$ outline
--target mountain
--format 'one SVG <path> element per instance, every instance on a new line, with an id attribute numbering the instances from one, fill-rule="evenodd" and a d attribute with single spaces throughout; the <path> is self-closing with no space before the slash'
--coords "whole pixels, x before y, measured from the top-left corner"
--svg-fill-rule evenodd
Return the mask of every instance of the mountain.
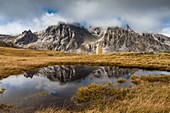
<path id="1" fill-rule="evenodd" d="M 14 47 L 13 44 L 12 39 L 13 41 L 15 37 L 8 35 L 4 35 L 0 34 L 0 47 Z"/>
<path id="2" fill-rule="evenodd" d="M 34 47 L 37 49 L 49 50 L 66 51 L 75 51 L 81 47 L 85 42 L 88 43 L 95 41 L 99 38 L 95 36 L 86 29 L 85 28 L 78 25 L 68 24 L 63 23 L 59 23 L 59 25 L 54 26 L 50 26 L 43 32 L 39 34 L 39 39 L 35 45 Z"/>
<path id="3" fill-rule="evenodd" d="M 25 48 L 30 47 L 30 44 L 36 42 L 38 40 L 38 36 L 35 34 L 31 32 L 33 31 L 29 30 L 28 31 L 24 30 L 26 31 L 22 32 L 22 34 L 17 36 L 14 41 L 14 45 L 17 47 L 24 47 Z"/>
<path id="4" fill-rule="evenodd" d="M 97 42 L 98 47 L 102 48 L 104 53 L 113 52 L 131 52 L 129 51 L 138 52 L 153 52 L 166 51 L 170 51 L 170 46 L 167 44 L 170 43 L 170 38 L 167 37 L 163 35 L 155 34 L 144 33 L 142 34 L 137 33 L 130 29 L 127 29 L 127 30 L 117 27 L 114 28 L 110 27 L 108 28 L 107 28 L 106 32 L 102 38 L 98 41 Z"/>
<path id="5" fill-rule="evenodd" d="M 83 27 L 78 24 L 68 24 L 61 22 L 59 24 L 54 26 L 50 26 L 46 29 L 44 31 L 38 32 L 31 32 L 31 30 L 26 31 L 22 32 L 22 34 L 15 36 L 4 35 L 0 35 L 0 45 L 5 45 L 5 44 L 13 46 L 13 47 L 26 48 L 34 49 L 39 50 L 53 50 L 66 52 L 83 53 L 91 53 L 96 52 L 97 54 L 102 53 L 124 52 L 170 52 L 170 38 L 166 36 L 160 34 L 144 33 L 141 34 L 134 31 L 127 25 L 127 28 L 113 27 L 104 28 L 100 27 L 89 27 L 88 29 Z"/>
<path id="6" fill-rule="evenodd" d="M 0 46 L 3 47 L 7 47 L 8 46 L 5 42 L 1 41 L 0 42 Z"/>

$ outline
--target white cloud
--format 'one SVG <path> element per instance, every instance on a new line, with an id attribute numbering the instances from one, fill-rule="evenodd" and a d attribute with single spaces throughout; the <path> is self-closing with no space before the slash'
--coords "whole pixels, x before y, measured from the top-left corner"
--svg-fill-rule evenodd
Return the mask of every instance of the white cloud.
<path id="1" fill-rule="evenodd" d="M 57 23 L 61 21 L 64 22 L 72 22 L 72 21 L 68 19 L 68 20 L 61 16 L 56 14 L 50 14 L 46 13 L 46 14 L 42 16 L 39 18 L 35 18 L 24 23 L 21 21 L 16 21 L 10 22 L 6 24 L 2 25 L 0 25 L 0 34 L 9 34 L 14 35 L 19 34 L 25 30 L 31 29 L 34 32 L 46 29 L 46 28 L 51 25 L 55 25 L 59 24 Z"/>
<path id="2" fill-rule="evenodd" d="M 31 30 L 36 31 L 38 31 L 46 29 L 48 26 L 53 25 L 57 25 L 59 21 L 60 22 L 61 21 L 66 23 L 69 22 L 73 22 L 69 19 L 67 19 L 57 14 L 52 14 L 54 13 L 50 14 L 46 13 L 45 15 L 41 16 L 41 18 L 36 18 L 31 21 L 27 24 L 31 29 Z"/>
<path id="3" fill-rule="evenodd" d="M 161 22 L 158 16 L 158 18 L 156 17 L 151 16 L 153 15 L 146 15 L 144 16 L 139 14 L 135 14 L 132 16 L 129 15 L 125 16 L 125 19 L 127 22 L 132 28 L 133 29 L 139 32 L 157 32 L 161 29 L 162 25 L 161 27 Z"/>
<path id="4" fill-rule="evenodd" d="M 121 20 L 115 19 L 120 17 L 130 25 L 135 31 L 142 32 L 161 32 L 164 28 L 164 22 L 161 20 L 164 18 L 170 18 L 170 0 L 154 0 L 150 1 L 146 0 L 53 0 L 49 1 L 45 0 L 0 0 L 0 18 L 7 20 L 15 20 L 5 25 L 0 25 L 0 33 L 19 33 L 25 29 L 32 29 L 33 31 L 37 31 L 45 28 L 50 25 L 56 24 L 60 21 L 71 22 L 71 21 L 80 22 L 85 22 L 92 25 L 99 26 L 120 26 L 124 24 Z M 49 9 L 56 10 L 57 14 L 47 14 L 45 8 Z M 14 26 L 16 26 L 15 30 L 12 30 Z M 167 32 L 169 31 L 164 31 Z"/>
<path id="5" fill-rule="evenodd" d="M 15 35 L 20 33 L 25 29 L 30 29 L 26 26 L 25 26 L 19 22 L 11 22 L 9 23 L 4 25 L 0 25 L 0 34 L 8 34 Z"/>
<path id="6" fill-rule="evenodd" d="M 170 27 L 169 27 L 162 29 L 162 31 L 160 33 L 165 35 L 169 37 L 170 37 Z"/>
<path id="7" fill-rule="evenodd" d="M 119 26 L 119 27 L 123 26 L 123 24 L 121 20 L 115 19 L 108 19 L 107 21 L 105 20 L 100 19 L 102 20 L 90 20 L 88 23 L 93 26 L 100 27 L 109 27 L 107 26 L 112 27 L 114 27 Z"/>

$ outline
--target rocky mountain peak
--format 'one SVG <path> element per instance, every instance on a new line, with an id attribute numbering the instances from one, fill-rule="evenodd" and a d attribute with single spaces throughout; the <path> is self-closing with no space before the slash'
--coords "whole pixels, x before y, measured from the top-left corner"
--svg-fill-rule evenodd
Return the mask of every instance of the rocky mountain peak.
<path id="1" fill-rule="evenodd" d="M 91 34 L 93 33 L 91 33 L 86 29 L 85 28 L 78 25 L 72 24 L 67 24 L 62 22 L 57 25 L 53 26 L 49 26 L 41 35 L 41 39 L 37 45 L 38 45 L 37 48 L 54 50 L 65 51 L 74 51 L 79 48 L 80 48 L 81 44 L 83 44 L 85 42 L 89 42 L 95 40 L 96 37 Z"/>
<path id="2" fill-rule="evenodd" d="M 21 33 L 26 35 L 27 34 L 32 34 L 32 31 L 30 30 L 26 30 Z"/>
<path id="3" fill-rule="evenodd" d="M 9 42 L 9 40 L 14 40 L 13 44 L 15 47 L 30 48 L 36 49 L 39 50 L 54 50 L 66 52 L 72 52 L 81 53 L 81 51 L 85 52 L 87 53 L 96 51 L 98 54 L 100 50 L 102 54 L 103 53 L 124 52 L 170 52 L 170 38 L 160 34 L 143 33 L 143 34 L 138 33 L 131 29 L 129 25 L 128 26 L 127 24 L 125 28 L 117 27 L 110 27 L 106 28 L 100 27 L 92 27 L 92 26 L 87 29 L 82 26 L 80 26 L 80 24 L 75 23 L 71 24 L 69 23 L 59 22 L 59 24 L 58 25 L 50 26 L 46 29 L 43 31 L 38 33 L 34 33 L 30 30 L 26 30 L 22 32 L 22 34 L 15 36 L 12 38 L 6 38 L 11 36 L 0 36 L 1 40 L 4 42 Z"/>
<path id="4" fill-rule="evenodd" d="M 31 32 L 33 31 L 29 30 L 28 31 L 26 30 L 24 31 L 23 31 L 21 35 L 17 36 L 14 42 L 14 44 L 18 47 L 22 47 L 29 44 L 37 41 L 38 39 L 37 35 Z"/>
<path id="5" fill-rule="evenodd" d="M 158 40 L 156 40 L 156 35 L 153 36 L 152 34 L 148 33 L 143 33 L 141 36 L 140 34 L 135 32 L 132 30 L 126 29 L 128 30 L 118 27 L 112 28 L 114 27 L 109 27 L 106 32 L 102 40 L 99 41 L 99 47 L 102 48 L 104 53 L 113 52 L 131 52 L 129 51 L 138 52 L 155 52 L 166 51 L 170 51 L 170 46 L 168 46 L 164 43 L 163 43 Z"/>
<path id="6" fill-rule="evenodd" d="M 130 31 L 134 32 L 128 24 L 126 24 L 126 28 L 129 32 Z"/>
<path id="7" fill-rule="evenodd" d="M 90 26 L 89 29 L 90 32 L 94 35 L 99 36 L 97 37 L 102 37 L 103 36 L 105 31 L 107 30 L 101 27 L 94 27 Z"/>

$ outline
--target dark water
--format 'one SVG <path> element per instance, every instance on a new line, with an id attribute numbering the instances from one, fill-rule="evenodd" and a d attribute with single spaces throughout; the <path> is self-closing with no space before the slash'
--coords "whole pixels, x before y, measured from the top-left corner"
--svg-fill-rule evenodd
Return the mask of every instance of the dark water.
<path id="1" fill-rule="evenodd" d="M 130 87 L 135 85 L 131 82 L 131 80 L 130 76 L 134 74 L 139 76 L 142 75 L 150 75 L 148 74 L 156 75 L 165 74 L 170 75 L 170 72 L 158 71 L 147 71 L 135 69 L 122 68 L 116 67 L 104 67 L 84 66 L 50 66 L 48 67 L 35 70 L 19 75 L 11 76 L 7 78 L 0 80 L 0 88 L 3 88 L 8 89 L 2 94 L 0 94 L 0 104 L 5 103 L 12 104 L 16 105 L 16 109 L 18 109 L 22 111 L 30 111 L 30 112 L 34 110 L 42 107 L 53 106 L 60 107 L 64 106 L 64 105 L 68 107 L 73 105 L 74 104 L 71 100 L 71 98 L 75 95 L 78 88 L 84 86 L 86 86 L 92 83 L 103 84 L 110 82 L 114 83 L 115 87 Z M 117 83 L 117 79 L 119 79 L 120 78 L 124 78 L 128 80 L 125 83 L 121 84 Z"/>

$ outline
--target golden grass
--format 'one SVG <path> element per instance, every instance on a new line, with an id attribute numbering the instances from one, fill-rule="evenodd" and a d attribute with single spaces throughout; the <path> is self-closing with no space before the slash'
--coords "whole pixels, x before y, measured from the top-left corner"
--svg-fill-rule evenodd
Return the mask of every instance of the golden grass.
<path id="1" fill-rule="evenodd" d="M 91 84 L 86 87 L 79 88 L 77 92 L 77 101 L 81 103 L 84 102 L 86 102 L 92 100 L 102 99 L 102 100 L 109 96 L 113 96 L 112 97 L 121 99 L 124 95 L 125 97 L 125 95 L 128 90 L 119 88 L 112 88 L 112 85 L 108 84 L 104 85 L 96 84 Z"/>
<path id="2" fill-rule="evenodd" d="M 116 81 L 119 83 L 125 83 L 126 81 L 126 79 L 122 78 L 120 78 Z"/>
<path id="3" fill-rule="evenodd" d="M 130 67 L 136 68 L 151 69 L 162 70 L 166 70 L 170 71 L 170 53 L 151 54 L 147 53 L 146 54 L 142 53 L 131 53 L 127 52 L 117 53 L 105 55 L 91 55 L 93 56 L 83 55 L 71 54 L 54 51 L 42 51 L 30 50 L 20 49 L 10 48 L 0 47 L 0 78 L 9 76 L 10 75 L 19 74 L 32 69 L 43 67 L 51 65 L 78 65 L 76 64 L 85 65 L 90 65 L 111 66 Z"/>
<path id="4" fill-rule="evenodd" d="M 12 75 L 22 73 L 25 71 L 31 70 L 37 68 L 43 67 L 51 65 L 56 62 L 60 62 L 60 59 L 67 59 L 71 57 L 72 55 L 74 58 L 74 54 L 70 54 L 53 51 L 40 51 L 30 50 L 20 49 L 8 48 L 0 47 L 0 78 L 10 76 L 8 75 Z"/>
<path id="5" fill-rule="evenodd" d="M 85 109 L 78 111 L 74 111 L 64 110 L 66 109 L 59 110 L 51 108 L 46 109 L 35 112 L 38 113 L 68 113 L 72 112 L 81 113 L 169 113 L 170 109 L 170 95 L 169 97 L 170 91 L 170 83 L 158 82 L 156 76 L 156 81 L 148 81 L 149 75 L 147 79 L 142 79 L 143 82 L 139 85 L 135 86 L 136 87 L 122 89 L 123 92 L 123 90 L 125 91 L 123 96 L 119 96 L 122 94 L 120 93 L 114 93 L 114 95 L 107 95 L 110 97 L 114 97 L 112 98 L 107 98 L 103 99 L 103 97 L 97 96 L 100 98 L 96 98 L 94 100 L 92 96 L 89 97 L 93 99 L 93 102 L 90 103 L 89 107 L 86 107 Z M 105 89 L 105 91 L 110 91 L 110 88 L 106 87 L 106 85 L 100 86 L 102 85 L 90 85 L 86 87 L 83 87 L 87 89 L 81 90 L 78 91 L 83 92 L 85 93 L 81 96 L 87 96 L 87 92 L 88 93 L 93 89 L 97 92 L 96 95 L 101 95 L 102 90 L 99 88 L 104 87 Z M 154 77 L 152 76 L 151 78 L 153 79 Z M 170 78 L 170 76 L 166 76 L 169 78 Z M 98 86 L 97 91 L 96 90 L 96 86 L 97 88 Z M 93 87 L 93 88 L 90 87 L 94 86 Z"/>
<path id="6" fill-rule="evenodd" d="M 131 89 L 127 97 L 122 100 L 112 100 L 102 101 L 92 106 L 91 107 L 91 108 L 83 110 L 84 111 L 77 111 L 77 113 L 169 113 L 170 109 L 170 99 L 169 95 L 170 93 L 170 89 L 169 91 L 170 86 L 169 84 L 165 85 L 159 84 L 152 85 L 148 84 L 144 84 Z M 70 113 L 70 111 L 64 110 L 56 110 L 52 108 L 48 108 L 41 111 L 37 111 L 36 113 Z"/>
<path id="7" fill-rule="evenodd" d="M 157 76 L 149 75 L 147 76 L 141 76 L 140 79 L 144 81 L 151 82 L 156 82 L 169 83 L 170 81 L 170 76 L 164 75 Z"/>
<path id="8" fill-rule="evenodd" d="M 58 110 L 54 108 L 48 108 L 46 109 L 41 110 L 39 111 L 34 112 L 36 113 L 72 113 L 70 111 L 64 110 Z"/>
<path id="9" fill-rule="evenodd" d="M 103 65 L 110 66 L 131 67 L 147 69 L 165 70 L 170 71 L 170 53 L 151 54 L 147 53 L 143 54 L 144 53 L 129 53 L 127 52 L 110 54 L 106 55 L 94 55 L 90 56 L 84 55 L 68 54 L 60 52 L 52 51 L 42 51 L 30 50 L 20 49 L 8 48 L 0 47 L 0 78 L 10 76 L 8 75 L 18 74 L 30 70 L 51 65 L 75 65 L 79 64 L 84 65 Z M 91 97 L 85 99 L 90 99 L 95 100 L 91 105 L 90 103 L 89 109 L 85 109 L 82 111 L 76 111 L 82 113 L 118 113 L 122 112 L 125 113 L 137 113 L 135 112 L 144 113 L 169 113 L 170 109 L 170 90 L 169 78 L 163 77 L 155 78 L 147 77 L 143 77 L 139 78 L 134 76 L 132 77 L 132 81 L 136 82 L 137 86 L 135 87 L 129 88 L 123 98 L 121 95 L 121 99 L 116 99 L 114 98 L 101 100 L 99 95 L 97 99 Z M 37 111 L 36 113 L 69 113 L 71 112 L 63 109 L 57 110 L 52 108 L 48 108 L 41 111 Z M 0 109 L 4 108 L 8 108 L 8 106 L 1 104 Z M 92 89 L 98 88 L 102 90 L 103 86 L 99 87 L 95 86 L 95 87 L 90 88 Z M 88 91 L 96 96 L 95 92 L 91 90 Z M 105 91 L 111 92 L 108 87 Z M 100 97 L 107 96 L 103 93 L 100 94 L 105 95 Z M 115 90 L 113 90 L 113 94 L 115 94 Z M 123 91 L 125 90 L 120 90 Z M 113 95 L 108 95 L 111 96 Z"/>
<path id="10" fill-rule="evenodd" d="M 0 113 L 2 109 L 3 113 L 8 113 L 6 112 L 4 111 L 9 111 L 10 109 L 14 109 L 15 107 L 16 106 L 5 104 L 0 104 Z"/>

